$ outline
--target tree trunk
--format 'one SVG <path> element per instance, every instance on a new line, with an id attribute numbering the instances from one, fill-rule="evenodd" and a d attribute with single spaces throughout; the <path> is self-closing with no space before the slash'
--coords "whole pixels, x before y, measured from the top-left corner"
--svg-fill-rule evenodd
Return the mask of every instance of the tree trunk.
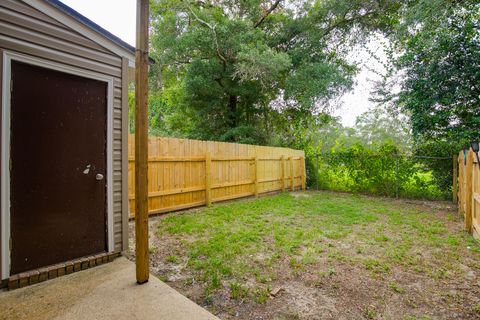
<path id="1" fill-rule="evenodd" d="M 230 120 L 229 118 L 230 122 L 231 128 L 233 128 L 237 127 L 238 123 L 237 104 L 237 96 L 234 95 L 230 95 L 229 98 L 229 109 L 230 115 L 229 113 Z"/>

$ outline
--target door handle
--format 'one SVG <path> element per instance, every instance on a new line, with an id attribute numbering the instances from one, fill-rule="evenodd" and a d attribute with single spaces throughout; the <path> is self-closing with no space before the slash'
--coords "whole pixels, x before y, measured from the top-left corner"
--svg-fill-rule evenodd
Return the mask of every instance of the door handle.
<path id="1" fill-rule="evenodd" d="M 96 180 L 100 181 L 103 180 L 104 176 L 101 174 L 96 174 Z"/>

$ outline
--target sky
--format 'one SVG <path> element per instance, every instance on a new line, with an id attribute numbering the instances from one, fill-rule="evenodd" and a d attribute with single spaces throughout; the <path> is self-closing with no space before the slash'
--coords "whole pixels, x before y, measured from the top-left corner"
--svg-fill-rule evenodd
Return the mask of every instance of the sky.
<path id="1" fill-rule="evenodd" d="M 374 88 L 374 82 L 382 80 L 379 74 L 385 74 L 385 69 L 381 62 L 387 61 L 387 59 L 383 44 L 387 39 L 377 35 L 363 47 L 357 47 L 353 48 L 349 55 L 348 59 L 350 63 L 354 63 L 361 69 L 354 79 L 355 83 L 353 90 L 344 95 L 336 106 L 335 116 L 340 116 L 342 120 L 342 124 L 345 126 L 353 127 L 358 116 L 375 106 L 374 102 L 369 101 L 370 95 Z M 376 56 L 374 58 L 369 52 L 371 52 Z"/>
<path id="2" fill-rule="evenodd" d="M 135 36 L 136 0 L 60 0 L 64 3 L 82 14 L 120 38 L 130 44 L 135 46 Z M 334 115 L 341 117 L 341 121 L 344 126 L 354 126 L 356 117 L 373 107 L 373 103 L 369 101 L 369 94 L 373 87 L 372 80 L 377 80 L 379 75 L 367 69 L 372 68 L 376 70 L 381 69 L 381 64 L 370 56 L 364 48 L 354 48 L 351 53 L 350 59 L 359 63 L 362 67 L 355 79 L 356 84 L 351 92 L 347 93 L 340 99 Z M 383 53 L 377 43 L 371 43 L 368 47 L 382 57 Z"/>
<path id="3" fill-rule="evenodd" d="M 136 0 L 62 0 L 60 1 L 72 8 L 123 40 L 132 45 L 135 45 L 135 30 L 136 26 L 135 22 L 136 16 Z"/>

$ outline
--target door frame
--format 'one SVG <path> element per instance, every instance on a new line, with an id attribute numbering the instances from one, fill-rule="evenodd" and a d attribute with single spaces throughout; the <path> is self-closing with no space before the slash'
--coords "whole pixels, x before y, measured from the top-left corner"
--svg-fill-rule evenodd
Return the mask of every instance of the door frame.
<path id="1" fill-rule="evenodd" d="M 106 193 L 107 199 L 107 252 L 114 252 L 113 215 L 113 108 L 113 77 L 63 64 L 31 56 L 10 51 L 3 51 L 2 90 L 2 104 L 1 109 L 2 113 L 1 134 L 1 179 L 0 183 L 1 193 L 1 269 L 2 273 L 0 279 L 6 279 L 10 277 L 10 256 L 11 252 L 10 247 L 10 140 L 11 80 L 11 62 L 16 61 L 87 78 L 102 81 L 107 83 L 107 136 L 106 157 L 107 162 L 106 183 L 107 189 Z"/>

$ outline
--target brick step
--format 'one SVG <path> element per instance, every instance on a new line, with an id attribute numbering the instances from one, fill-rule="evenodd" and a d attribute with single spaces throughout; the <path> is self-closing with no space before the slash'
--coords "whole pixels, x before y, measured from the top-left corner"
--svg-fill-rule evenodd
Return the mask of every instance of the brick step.
<path id="1" fill-rule="evenodd" d="M 104 253 L 81 258 L 66 262 L 25 272 L 11 276 L 8 280 L 8 289 L 11 290 L 23 287 L 59 277 L 64 275 L 94 267 L 102 264 L 110 262 L 121 255 L 119 251 L 112 253 Z"/>

